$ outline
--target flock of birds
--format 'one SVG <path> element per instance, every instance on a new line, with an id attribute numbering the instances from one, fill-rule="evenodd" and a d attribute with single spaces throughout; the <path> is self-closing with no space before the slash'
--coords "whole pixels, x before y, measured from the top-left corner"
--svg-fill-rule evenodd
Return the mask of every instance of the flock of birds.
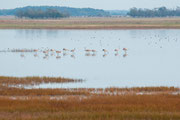
<path id="1" fill-rule="evenodd" d="M 56 59 L 60 59 L 63 55 L 64 56 L 70 55 L 70 57 L 75 58 L 75 56 L 76 48 L 72 49 L 63 48 L 62 50 L 51 49 L 47 48 L 37 49 L 11 49 L 7 48 L 9 49 L 0 51 L 1 52 L 6 52 L 21 53 L 20 55 L 22 58 L 25 57 L 25 53 L 34 53 L 34 57 L 38 57 L 41 52 L 43 54 L 43 59 L 48 59 L 50 55 L 51 56 L 56 56 Z M 97 52 L 101 52 L 95 49 L 90 49 L 84 48 L 85 56 L 96 56 Z M 103 55 L 101 56 L 106 57 L 109 53 L 109 51 L 107 49 L 103 49 L 100 51 L 103 52 Z M 120 48 L 115 48 L 117 49 L 114 49 L 115 54 L 113 55 L 118 56 L 121 50 Z M 123 48 L 122 51 L 124 51 L 123 57 L 126 57 L 127 55 L 128 48 L 127 50 L 127 48 Z"/>

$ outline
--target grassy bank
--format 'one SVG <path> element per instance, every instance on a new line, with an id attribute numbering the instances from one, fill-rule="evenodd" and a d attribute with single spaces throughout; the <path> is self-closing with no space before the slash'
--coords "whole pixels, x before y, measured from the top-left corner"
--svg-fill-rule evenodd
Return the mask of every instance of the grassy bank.
<path id="1" fill-rule="evenodd" d="M 30 20 L 24 19 L 6 19 L 1 18 L 0 21 L 0 29 L 165 29 L 163 28 L 170 29 L 180 29 L 180 18 L 71 18 L 52 20 L 34 20 L 28 19 Z"/>
<path id="2" fill-rule="evenodd" d="M 27 77 L 21 78 L 0 76 L 0 120 L 13 120 L 11 119 L 20 120 L 83 120 L 146 120 L 180 120 L 180 89 L 173 87 L 147 87 L 125 88 L 72 88 L 68 89 L 64 88 L 58 89 L 29 89 L 19 88 L 8 86 L 11 85 L 32 84 L 32 81 L 36 83 L 48 82 L 74 82 L 73 80 L 64 78 L 36 77 Z"/>
<path id="3" fill-rule="evenodd" d="M 24 99 L 11 99 L 4 97 L 0 97 L 0 118 L 4 119 L 29 120 L 35 119 L 40 120 L 77 120 L 133 120 L 180 120 L 180 95 L 175 95 L 161 94 L 159 95 L 132 95 L 110 96 L 92 96 L 88 98 L 82 99 L 78 96 L 75 97 L 73 96 L 66 99 L 52 99 L 45 97 L 34 98 Z"/>
<path id="4" fill-rule="evenodd" d="M 28 89 L 30 90 L 19 88 L 0 88 L 0 119 L 9 120 L 13 119 L 20 120 L 83 120 L 144 120 L 180 120 L 180 94 L 171 94 L 171 92 L 176 92 L 180 90 L 177 88 L 172 88 L 161 87 L 157 88 L 126 88 L 122 89 L 114 88 L 107 88 L 105 91 L 109 93 L 113 93 L 118 90 L 118 91 L 123 93 L 128 90 L 130 92 L 123 94 L 111 94 L 97 93 L 91 92 L 96 90 L 92 88 L 90 89 L 80 88 L 74 89 Z M 149 92 L 149 94 L 134 94 L 140 91 L 141 92 Z M 152 91 L 157 94 L 151 94 Z M 98 90 L 101 91 L 101 89 Z"/>

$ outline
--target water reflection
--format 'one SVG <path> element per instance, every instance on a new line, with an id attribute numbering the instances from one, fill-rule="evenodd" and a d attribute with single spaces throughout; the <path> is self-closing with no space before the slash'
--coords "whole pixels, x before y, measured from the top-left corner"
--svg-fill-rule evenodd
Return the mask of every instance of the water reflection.
<path id="1" fill-rule="evenodd" d="M 96 53 L 93 53 L 92 56 L 95 57 L 96 55 Z"/>
<path id="2" fill-rule="evenodd" d="M 74 54 L 73 55 L 72 53 L 71 58 L 75 59 L 76 58 Z"/>
<path id="3" fill-rule="evenodd" d="M 58 55 L 57 57 L 56 55 L 56 59 L 60 59 L 62 57 Z"/>
<path id="4" fill-rule="evenodd" d="M 119 56 L 119 53 L 116 53 L 113 55 L 118 56 Z"/>
<path id="5" fill-rule="evenodd" d="M 27 30 L 16 30 L 16 36 L 17 40 L 19 38 L 25 37 L 23 38 L 29 39 L 35 41 L 33 40 L 37 40 L 35 38 L 42 38 L 45 36 L 49 38 L 54 38 L 58 36 L 58 31 L 56 30 L 40 30 L 31 29 Z M 32 35 L 35 37 L 33 38 L 31 37 Z M 19 36 L 20 35 L 22 36 Z"/>
<path id="6" fill-rule="evenodd" d="M 103 56 L 103 58 L 107 57 L 108 54 L 104 53 Z"/>
<path id="7" fill-rule="evenodd" d="M 124 54 L 123 55 L 124 58 L 128 56 L 128 54 L 126 53 Z"/>

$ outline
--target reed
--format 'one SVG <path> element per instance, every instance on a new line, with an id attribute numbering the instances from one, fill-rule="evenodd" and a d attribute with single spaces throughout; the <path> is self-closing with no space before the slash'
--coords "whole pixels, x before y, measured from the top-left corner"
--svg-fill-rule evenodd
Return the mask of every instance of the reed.
<path id="1" fill-rule="evenodd" d="M 179 23 L 180 18 L 68 18 L 64 19 L 58 19 L 54 20 L 42 19 L 38 20 L 24 19 L 0 19 L 0 29 L 158 29 L 169 28 L 180 29 L 180 21 Z"/>
<path id="2" fill-rule="evenodd" d="M 10 86 L 9 85 L 29 84 L 31 80 L 38 79 L 42 82 L 42 78 L 44 81 L 51 82 L 51 80 L 55 82 L 67 78 L 30 77 L 19 78 L 15 77 L 7 77 L 1 76 L 0 83 L 0 119 L 5 120 L 10 120 L 14 119 L 19 120 L 83 120 L 146 120 L 180 120 L 180 93 L 179 88 L 171 87 L 152 87 L 120 88 L 73 88 L 67 89 L 63 88 L 59 89 L 32 89 L 18 88 Z M 24 79 L 29 82 L 24 82 Z M 118 93 L 124 93 L 122 94 L 116 94 Z M 136 94 L 138 93 L 144 93 L 142 94 Z"/>
<path id="3" fill-rule="evenodd" d="M 62 99 L 58 100 L 54 99 L 40 97 L 39 99 L 35 98 L 20 100 L 22 99 L 16 99 L 0 98 L 0 119 L 19 119 L 17 120 L 25 119 L 31 120 L 37 119 L 37 120 L 41 119 L 56 120 L 95 120 L 180 120 L 180 95 L 172 95 L 164 94 L 162 95 L 132 95 L 110 96 L 92 96 L 87 99 L 79 99 L 79 97 L 72 97 L 68 99 Z"/>
<path id="4" fill-rule="evenodd" d="M 106 89 L 100 88 L 96 88 L 98 89 L 92 88 L 73 88 L 65 89 L 67 88 L 51 89 L 46 88 L 42 89 L 28 89 L 12 87 L 0 85 L 0 96 L 27 96 L 25 97 L 34 96 L 56 96 L 69 95 L 73 95 L 94 96 L 112 96 L 131 95 L 146 95 L 171 94 L 176 94 L 176 95 L 180 94 L 180 92 L 179 88 L 168 87 L 164 87 L 140 88 L 104 88 Z"/>
<path id="5" fill-rule="evenodd" d="M 65 78 L 61 77 L 12 77 L 0 76 L 0 85 L 7 86 L 12 86 L 27 85 L 38 85 L 44 83 L 63 83 L 78 82 L 83 82 L 83 80 L 79 79 L 76 80 L 76 79 Z"/>
<path id="6" fill-rule="evenodd" d="M 3 87 L 5 88 L 0 88 L 1 89 L 0 92 L 0 96 L 27 96 L 27 97 L 31 96 L 29 97 L 34 96 L 53 96 L 68 95 L 90 95 L 90 92 L 86 91 L 76 91 L 65 89 L 32 89 L 16 88 L 9 88 L 5 87 L 7 88 Z"/>

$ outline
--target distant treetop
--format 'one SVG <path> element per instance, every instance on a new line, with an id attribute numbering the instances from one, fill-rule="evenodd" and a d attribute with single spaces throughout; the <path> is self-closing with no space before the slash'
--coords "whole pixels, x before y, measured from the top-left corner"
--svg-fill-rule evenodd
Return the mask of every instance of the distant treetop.
<path id="1" fill-rule="evenodd" d="M 32 18 L 39 16 L 43 17 L 43 18 L 47 17 L 51 17 L 54 18 L 62 16 L 64 17 L 65 14 L 66 18 L 68 16 L 77 16 L 94 17 L 99 17 L 110 16 L 110 13 L 106 11 L 100 9 L 86 8 L 75 8 L 67 7 L 51 6 L 29 6 L 25 7 L 12 9 L 4 9 L 0 10 L 0 15 L 17 15 L 15 16 L 21 17 L 23 15 L 27 16 L 27 13 L 29 17 Z M 42 14 L 46 14 L 47 15 L 42 15 Z M 50 14 L 51 12 L 51 16 Z"/>
<path id="2" fill-rule="evenodd" d="M 62 13 L 58 11 L 55 9 L 48 9 L 44 11 L 40 10 L 40 9 L 38 10 L 30 8 L 29 9 L 23 10 L 21 9 L 16 12 L 15 15 L 16 16 L 20 18 L 26 17 L 25 18 L 37 19 L 41 18 L 39 19 L 50 18 L 61 18 L 70 16 L 66 13 Z"/>
<path id="3" fill-rule="evenodd" d="M 132 7 L 128 13 L 128 15 L 132 16 L 133 17 L 161 17 L 176 16 L 180 16 L 180 7 L 178 7 L 175 9 L 168 9 L 165 7 L 156 8 L 152 9 L 144 9 L 140 8 L 138 9 L 134 7 L 133 9 Z"/>

